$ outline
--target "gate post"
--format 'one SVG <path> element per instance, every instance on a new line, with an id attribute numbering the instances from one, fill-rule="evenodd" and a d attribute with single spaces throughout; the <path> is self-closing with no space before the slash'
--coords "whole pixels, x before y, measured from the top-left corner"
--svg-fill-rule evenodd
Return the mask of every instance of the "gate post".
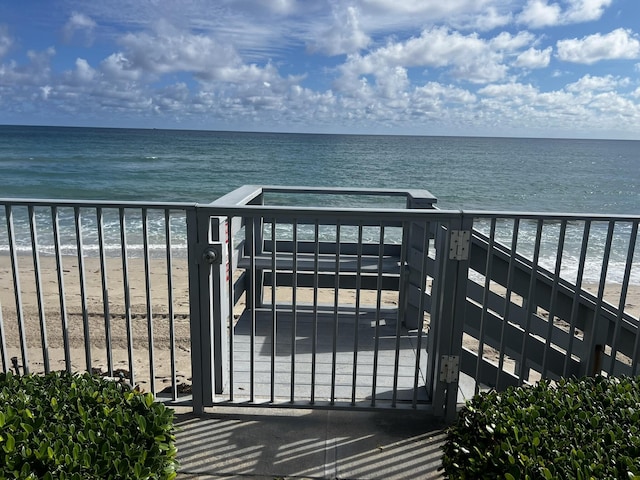
<path id="1" fill-rule="evenodd" d="M 431 325 L 429 337 L 429 370 L 428 378 L 431 382 L 432 401 L 434 414 L 452 420 L 456 418 L 460 363 L 462 359 L 462 344 L 466 303 L 466 297 L 469 263 L 469 244 L 473 220 L 462 215 L 459 219 L 455 219 L 447 225 L 438 225 L 436 233 L 436 271 L 434 277 L 433 288 Z"/>
<path id="2" fill-rule="evenodd" d="M 215 393 L 221 393 L 226 382 L 227 370 L 226 366 L 227 354 L 227 325 L 226 278 L 226 265 L 227 251 L 224 245 L 226 237 L 224 219 L 211 217 L 208 209 L 197 206 L 187 212 L 187 232 L 189 276 L 190 332 L 192 375 L 192 400 L 194 413 L 201 414 L 205 406 L 212 405 L 215 383 Z"/>
<path id="3" fill-rule="evenodd" d="M 203 414 L 204 406 L 210 402 L 212 397 L 212 383 L 213 379 L 211 362 L 213 344 L 210 318 L 209 285 L 209 276 L 210 266 L 204 262 L 204 252 L 208 246 L 209 234 L 209 215 L 202 215 L 202 211 L 197 207 L 187 211 L 187 234 L 189 286 L 190 336 L 192 379 L 192 405 L 194 413 Z"/>

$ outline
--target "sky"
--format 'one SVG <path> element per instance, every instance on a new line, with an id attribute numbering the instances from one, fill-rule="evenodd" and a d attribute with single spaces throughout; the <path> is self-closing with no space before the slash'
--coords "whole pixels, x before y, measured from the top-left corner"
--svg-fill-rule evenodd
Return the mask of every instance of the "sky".
<path id="1" fill-rule="evenodd" d="M 330 133 L 542 137 L 640 139 L 640 0 L 301 0 L 102 0 L 0 0 L 0 124 L 47 125 Z"/>

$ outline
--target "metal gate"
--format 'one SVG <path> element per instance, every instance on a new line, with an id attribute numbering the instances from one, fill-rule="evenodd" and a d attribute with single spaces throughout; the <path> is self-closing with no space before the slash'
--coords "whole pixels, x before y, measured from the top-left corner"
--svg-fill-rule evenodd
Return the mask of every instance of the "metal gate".
<path id="1" fill-rule="evenodd" d="M 447 395 L 448 385 L 456 383 L 455 369 L 448 370 L 440 364 L 452 365 L 446 345 L 452 343 L 451 329 L 438 327 L 437 317 L 453 314 L 451 293 L 458 291 L 451 286 L 467 257 L 455 249 L 450 253 L 451 233 L 461 231 L 459 212 L 433 211 L 434 199 L 426 191 L 416 196 L 403 191 L 255 188 L 238 190 L 206 207 L 199 206 L 187 222 L 198 241 L 191 255 L 191 304 L 199 307 L 192 317 L 192 332 L 197 332 L 200 344 L 192 346 L 194 409 L 221 404 L 237 404 L 339 408 L 428 408 L 441 415 L 448 397 L 455 403 L 455 390 Z M 264 206 L 265 192 L 286 192 L 340 195 L 404 195 L 407 208 L 317 208 Z"/>

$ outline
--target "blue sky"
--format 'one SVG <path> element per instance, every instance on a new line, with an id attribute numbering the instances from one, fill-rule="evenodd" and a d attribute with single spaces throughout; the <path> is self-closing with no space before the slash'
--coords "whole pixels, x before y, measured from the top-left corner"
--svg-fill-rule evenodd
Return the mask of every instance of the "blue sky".
<path id="1" fill-rule="evenodd" d="M 634 0 L 220 0 L 82 1 L 78 0 L 0 0 L 0 124 L 21 124 L 336 133 L 614 138 L 640 139 L 640 1 Z"/>

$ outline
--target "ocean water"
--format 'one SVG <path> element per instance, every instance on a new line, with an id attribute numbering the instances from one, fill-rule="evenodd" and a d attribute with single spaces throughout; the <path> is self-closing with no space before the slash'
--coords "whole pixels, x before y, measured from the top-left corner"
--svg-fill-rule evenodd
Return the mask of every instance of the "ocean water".
<path id="1" fill-rule="evenodd" d="M 426 189 L 438 198 L 438 207 L 446 209 L 474 209 L 508 211 L 561 212 L 640 215 L 640 141 L 447 137 L 327 135 L 47 127 L 0 126 L 0 197 L 67 199 L 201 202 L 207 203 L 244 184 Z M 64 245 L 73 251 L 73 214 L 61 211 Z M 106 237 L 113 236 L 112 248 L 118 250 L 119 223 L 116 216 L 105 218 Z M 84 248 L 97 250 L 92 219 L 86 218 L 87 235 Z M 51 236 L 45 212 L 38 212 L 39 233 L 44 239 Z M 151 245 L 162 249 L 163 217 L 151 219 L 159 240 Z M 7 250 L 5 218 L 0 226 L 0 252 Z M 616 246 L 615 262 L 621 263 L 627 253 L 622 243 Z M 28 226 L 17 225 L 18 238 L 28 242 Z M 355 199 L 338 197 L 333 200 L 336 205 L 351 206 Z M 522 235 L 531 245 L 535 230 L 525 228 Z M 377 205 L 380 199 L 362 198 L 359 202 L 368 206 Z M 543 240 L 553 247 L 554 240 L 552 228 Z M 606 232 L 603 228 L 594 244 L 603 245 Z M 44 254 L 52 252 L 49 244 L 41 244 Z M 317 200 L 309 196 L 302 204 L 310 205 Z M 184 244 L 177 237 L 176 248 L 184 250 Z M 141 219 L 129 218 L 128 222 L 139 225 Z"/>
<path id="2" fill-rule="evenodd" d="M 209 202 L 243 184 L 362 187 L 424 188 L 435 195 L 441 208 L 636 214 L 640 209 L 640 141 L 434 137 L 283 134 L 151 130 L 0 126 L 0 196 L 50 198 Z"/>

